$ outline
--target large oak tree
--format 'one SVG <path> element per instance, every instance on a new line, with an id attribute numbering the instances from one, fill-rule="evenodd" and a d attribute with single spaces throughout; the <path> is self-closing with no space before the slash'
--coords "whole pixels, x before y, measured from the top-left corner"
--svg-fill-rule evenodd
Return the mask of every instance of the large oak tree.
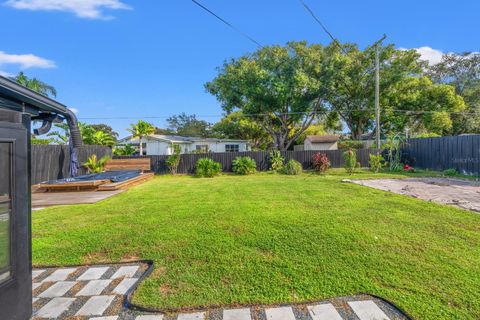
<path id="1" fill-rule="evenodd" d="M 298 137 L 307 129 L 321 111 L 325 109 L 324 91 L 323 78 L 326 73 L 322 71 L 322 61 L 324 57 L 324 52 L 321 45 L 309 45 L 305 42 L 291 42 L 284 46 L 274 46 L 264 47 L 253 53 L 225 63 L 214 80 L 206 84 L 207 91 L 216 96 L 227 113 L 240 110 L 246 116 L 257 122 L 271 137 L 275 148 L 286 151 Z"/>

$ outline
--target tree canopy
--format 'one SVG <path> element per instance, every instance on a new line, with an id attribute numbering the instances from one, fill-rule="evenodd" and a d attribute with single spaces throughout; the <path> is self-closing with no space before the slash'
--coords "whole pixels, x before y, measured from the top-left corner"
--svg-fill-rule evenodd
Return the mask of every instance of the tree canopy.
<path id="1" fill-rule="evenodd" d="M 56 89 L 52 86 L 44 82 L 39 80 L 36 78 L 30 78 L 23 73 L 25 72 L 19 72 L 17 75 L 11 78 L 14 81 L 36 92 L 45 96 L 47 96 L 56 97 L 57 93 Z"/>
<path id="2" fill-rule="evenodd" d="M 271 136 L 275 147 L 281 150 L 285 150 L 310 126 L 316 115 L 324 109 L 324 87 L 322 83 L 324 74 L 321 63 L 324 56 L 321 45 L 309 45 L 305 42 L 291 42 L 284 46 L 276 46 L 264 47 L 253 53 L 227 62 L 219 70 L 218 76 L 206 85 L 207 91 L 216 96 L 223 108 L 228 113 L 239 110 L 256 122 Z"/>
<path id="3" fill-rule="evenodd" d="M 176 134 L 182 136 L 187 136 L 206 137 L 210 134 L 211 124 L 206 121 L 197 119 L 196 114 L 188 115 L 184 113 L 180 113 L 182 114 L 172 116 L 167 119 L 168 129 L 171 133 Z"/>

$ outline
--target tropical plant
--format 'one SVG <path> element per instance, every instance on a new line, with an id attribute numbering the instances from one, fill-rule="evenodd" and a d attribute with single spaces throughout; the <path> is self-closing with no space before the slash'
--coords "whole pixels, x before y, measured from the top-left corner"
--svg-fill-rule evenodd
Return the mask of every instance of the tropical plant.
<path id="1" fill-rule="evenodd" d="M 269 159 L 272 171 L 277 172 L 281 170 L 284 166 L 284 162 L 285 158 L 281 155 L 281 152 L 277 150 L 272 150 L 269 155 Z"/>
<path id="2" fill-rule="evenodd" d="M 331 164 L 326 154 L 322 154 L 318 152 L 314 154 L 312 162 L 313 166 L 313 167 L 316 171 L 320 173 L 324 173 L 330 168 Z"/>
<path id="3" fill-rule="evenodd" d="M 102 131 L 98 131 L 94 132 L 91 138 L 93 143 L 91 144 L 96 145 L 112 146 L 115 144 L 115 140 L 113 136 L 109 134 Z"/>
<path id="4" fill-rule="evenodd" d="M 125 144 L 127 145 L 120 146 L 113 148 L 113 154 L 119 156 L 129 156 L 135 154 L 136 150 L 131 144 Z"/>
<path id="5" fill-rule="evenodd" d="M 403 167 L 401 161 L 401 146 L 403 145 L 404 141 L 403 137 L 398 134 L 388 137 L 386 143 L 382 147 L 387 150 L 387 160 L 389 164 L 389 171 L 401 171 Z"/>
<path id="6" fill-rule="evenodd" d="M 345 161 L 344 167 L 348 174 L 351 174 L 355 173 L 358 168 L 360 168 L 360 164 L 357 160 L 356 150 L 354 149 L 349 149 L 343 153 L 344 163 Z"/>
<path id="7" fill-rule="evenodd" d="M 90 173 L 99 173 L 104 171 L 104 169 L 106 162 L 111 159 L 110 158 L 109 156 L 104 156 L 102 157 L 103 158 L 97 159 L 97 155 L 93 154 L 88 158 L 86 162 L 82 164 L 88 171 Z"/>
<path id="8" fill-rule="evenodd" d="M 293 159 L 290 159 L 281 170 L 280 172 L 287 175 L 300 175 L 303 171 L 303 169 L 301 163 Z"/>
<path id="9" fill-rule="evenodd" d="M 57 93 L 56 89 L 52 86 L 47 84 L 46 83 L 41 81 L 36 78 L 30 78 L 23 73 L 24 72 L 19 72 L 17 75 L 11 78 L 14 81 L 40 94 L 48 97 L 49 96 L 56 97 Z"/>
<path id="10" fill-rule="evenodd" d="M 143 138 L 149 135 L 154 134 L 155 130 L 155 127 L 151 124 L 145 121 L 141 120 L 140 120 L 135 124 L 131 124 L 131 127 L 127 130 L 131 133 L 133 138 L 138 138 L 139 140 L 140 155 L 143 155 Z"/>
<path id="11" fill-rule="evenodd" d="M 242 175 L 252 174 L 256 172 L 256 164 L 255 160 L 250 157 L 246 156 L 242 157 L 237 157 L 233 160 L 232 164 L 232 168 L 233 172 L 237 174 Z"/>
<path id="12" fill-rule="evenodd" d="M 385 160 L 381 154 L 373 155 L 375 154 L 370 154 L 369 157 L 369 162 L 370 170 L 375 173 L 378 173 L 381 169 L 387 165 L 387 164 L 385 161 Z"/>
<path id="13" fill-rule="evenodd" d="M 181 160 L 181 149 L 179 145 L 177 144 L 172 144 L 172 146 L 173 154 L 169 155 L 165 161 L 167 166 L 172 174 L 176 174 Z"/>
<path id="14" fill-rule="evenodd" d="M 213 159 L 207 158 L 202 158 L 197 161 L 196 166 L 196 176 L 199 177 L 212 177 L 219 174 L 221 171 L 221 164 L 212 160 Z"/>

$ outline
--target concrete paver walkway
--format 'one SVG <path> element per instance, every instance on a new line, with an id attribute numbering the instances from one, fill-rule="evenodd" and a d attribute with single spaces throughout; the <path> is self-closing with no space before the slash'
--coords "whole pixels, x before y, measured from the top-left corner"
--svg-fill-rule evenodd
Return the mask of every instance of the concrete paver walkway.
<path id="1" fill-rule="evenodd" d="M 134 288 L 142 276 L 148 269 L 148 265 L 143 263 L 133 263 L 122 265 L 112 265 L 84 267 L 54 268 L 44 268 L 32 271 L 33 283 L 33 298 L 34 320 L 55 319 L 98 320 L 404 320 L 409 319 L 393 306 L 382 300 L 368 295 L 359 295 L 348 297 L 341 297 L 315 303 L 275 306 L 259 306 L 201 310 L 169 314 L 137 312 L 124 307 L 125 294 Z"/>

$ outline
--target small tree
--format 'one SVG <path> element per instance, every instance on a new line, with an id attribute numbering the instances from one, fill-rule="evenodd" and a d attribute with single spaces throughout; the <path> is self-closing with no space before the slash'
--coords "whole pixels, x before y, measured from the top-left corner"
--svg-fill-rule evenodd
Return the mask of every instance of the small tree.
<path id="1" fill-rule="evenodd" d="M 385 160 L 382 155 L 378 154 L 377 155 L 371 154 L 369 156 L 369 160 L 370 170 L 375 173 L 378 173 L 382 168 L 386 166 Z"/>
<path id="2" fill-rule="evenodd" d="M 173 154 L 169 155 L 166 160 L 166 164 L 172 174 L 176 174 L 181 160 L 181 149 L 179 145 L 177 144 L 172 144 L 172 146 Z"/>
<path id="3" fill-rule="evenodd" d="M 280 151 L 276 150 L 272 151 L 271 151 L 269 155 L 269 159 L 271 166 L 271 170 L 275 172 L 279 172 L 284 166 L 284 162 L 285 158 L 281 155 Z"/>
<path id="4" fill-rule="evenodd" d="M 348 174 L 352 174 L 356 172 L 356 170 L 360 167 L 360 163 L 357 160 L 356 150 L 354 149 L 349 149 L 343 153 L 344 160 L 345 162 L 344 167 Z"/>
<path id="5" fill-rule="evenodd" d="M 135 124 L 131 124 L 131 128 L 127 129 L 131 134 L 132 132 L 132 137 L 137 138 L 139 139 L 140 153 L 140 155 L 143 155 L 143 137 L 153 134 L 154 134 L 155 130 L 155 127 L 151 124 L 145 121 L 141 120 L 140 120 Z"/>

